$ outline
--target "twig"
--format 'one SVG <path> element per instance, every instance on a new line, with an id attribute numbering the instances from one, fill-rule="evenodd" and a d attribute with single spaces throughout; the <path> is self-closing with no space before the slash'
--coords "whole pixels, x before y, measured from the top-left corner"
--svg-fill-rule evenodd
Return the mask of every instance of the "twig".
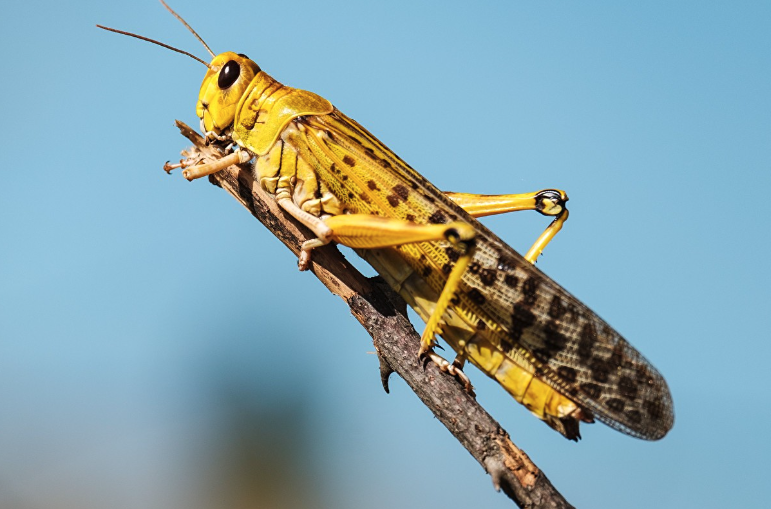
<path id="1" fill-rule="evenodd" d="M 506 431 L 450 376 L 443 373 L 432 363 L 422 364 L 418 362 L 419 336 L 407 319 L 405 302 L 379 278 L 367 279 L 351 266 L 334 246 L 326 246 L 313 251 L 311 270 L 326 287 L 349 305 L 351 312 L 371 335 L 381 364 L 381 375 L 384 388 L 388 393 L 388 378 L 393 371 L 400 375 L 424 403 L 492 477 L 495 490 L 501 489 L 521 508 L 572 508 L 525 453 L 512 443 Z M 303 240 L 309 238 L 306 229 L 281 210 L 273 199 L 255 182 L 249 169 L 232 166 L 208 178 L 212 183 L 224 189 L 243 205 L 296 255 Z M 179 131 L 195 145 L 182 154 L 201 158 L 202 162 L 209 162 L 222 157 L 217 149 L 204 144 L 201 136 L 178 120 Z"/>

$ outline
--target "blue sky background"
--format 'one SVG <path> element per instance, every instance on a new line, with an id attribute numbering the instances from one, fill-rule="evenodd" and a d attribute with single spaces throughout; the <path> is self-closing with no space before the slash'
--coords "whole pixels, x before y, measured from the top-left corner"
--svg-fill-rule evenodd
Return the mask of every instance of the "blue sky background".
<path id="1" fill-rule="evenodd" d="M 490 479 L 399 379 L 393 379 L 391 396 L 382 391 L 370 340 L 345 307 L 310 275 L 297 273 L 295 258 L 230 198 L 207 183 L 164 175 L 160 166 L 187 145 L 172 126 L 176 117 L 191 123 L 203 66 L 175 53 L 93 28 L 97 22 L 154 37 L 205 57 L 205 50 L 156 2 L 31 2 L 5 4 L 0 22 L 0 45 L 5 51 L 0 94 L 3 156 L 0 216 L 0 506 L 6 509 L 89 508 L 327 507 L 342 508 L 512 507 L 510 500 L 490 488 Z M 479 372 L 469 368 L 479 399 L 575 506 L 603 508 L 763 507 L 767 498 L 770 330 L 769 221 L 765 203 L 771 183 L 771 5 L 767 2 L 392 2 L 375 6 L 348 2 L 245 2 L 218 11 L 210 1 L 172 3 L 216 51 L 244 52 L 283 83 L 317 92 L 364 125 L 442 189 L 490 194 L 562 187 L 570 196 L 571 221 L 539 262 L 540 267 L 616 327 L 658 367 L 670 384 L 676 407 L 675 429 L 659 443 L 636 441 L 599 424 L 583 428 L 584 441 L 571 444 L 540 423 Z M 548 221 L 535 214 L 487 219 L 503 239 L 524 251 Z"/>

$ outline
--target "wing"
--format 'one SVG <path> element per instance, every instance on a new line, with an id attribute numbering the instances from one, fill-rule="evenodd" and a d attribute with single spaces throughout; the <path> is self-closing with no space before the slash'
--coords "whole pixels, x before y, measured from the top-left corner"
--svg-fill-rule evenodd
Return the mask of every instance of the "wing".
<path id="1" fill-rule="evenodd" d="M 673 405 L 668 386 L 658 371 L 633 347 L 601 318 L 464 211 L 355 121 L 336 110 L 330 115 L 307 118 L 306 124 L 310 130 L 325 136 L 306 136 L 310 153 L 305 154 L 325 183 L 350 211 L 405 218 L 420 223 L 436 223 L 461 220 L 474 225 L 478 233 L 476 253 L 458 293 L 455 306 L 463 315 L 485 324 L 488 330 L 504 330 L 493 343 L 506 355 L 520 359 L 524 348 L 526 360 L 535 367 L 536 376 L 592 413 L 600 420 L 620 431 L 644 439 L 662 438 L 674 423 Z M 432 287 L 440 291 L 456 258 L 451 249 L 435 243 L 425 243 L 418 246 L 405 246 L 399 249 Z M 359 192 L 367 188 L 366 196 Z"/>

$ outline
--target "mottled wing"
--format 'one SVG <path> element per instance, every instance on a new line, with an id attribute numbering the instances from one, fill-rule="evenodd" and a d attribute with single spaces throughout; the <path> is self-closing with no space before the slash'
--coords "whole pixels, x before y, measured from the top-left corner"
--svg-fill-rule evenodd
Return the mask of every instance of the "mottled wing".
<path id="1" fill-rule="evenodd" d="M 480 327 L 502 328 L 505 333 L 499 347 L 504 353 L 521 358 L 524 347 L 538 377 L 591 412 L 600 420 L 620 431 L 644 439 L 660 439 L 672 426 L 674 417 L 672 399 L 665 380 L 646 359 L 602 319 L 465 212 L 361 126 L 336 110 L 330 115 L 305 119 L 304 150 L 327 187 L 343 201 L 346 211 L 369 213 L 402 218 L 421 223 L 442 223 L 454 220 L 462 220 L 474 225 L 478 233 L 476 252 L 458 293 L 455 306 L 479 321 Z M 456 257 L 449 247 L 426 243 L 421 246 L 421 265 L 416 268 L 431 285 L 440 291 Z"/>

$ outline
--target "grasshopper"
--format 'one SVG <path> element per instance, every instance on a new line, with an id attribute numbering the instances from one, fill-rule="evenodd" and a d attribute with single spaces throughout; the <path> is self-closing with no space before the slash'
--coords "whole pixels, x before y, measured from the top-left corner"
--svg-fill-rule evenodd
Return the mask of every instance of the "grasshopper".
<path id="1" fill-rule="evenodd" d="M 534 266 L 536 259 L 568 219 L 567 193 L 554 189 L 522 194 L 488 195 L 442 192 L 363 127 L 316 94 L 280 84 L 245 55 L 228 52 L 215 55 L 193 29 L 162 0 L 163 5 L 195 35 L 213 57 L 209 63 L 183 51 L 137 35 L 99 26 L 108 30 L 143 39 L 190 56 L 207 66 L 195 109 L 205 138 L 228 153 L 217 162 L 202 164 L 192 158 L 164 166 L 167 171 L 180 167 L 188 181 L 212 174 L 234 164 L 251 163 L 255 178 L 285 212 L 298 220 L 314 234 L 302 246 L 298 264 L 302 271 L 310 267 L 312 249 L 333 242 L 351 247 L 371 265 L 427 324 L 421 338 L 420 354 L 473 390 L 462 368 L 467 360 L 500 383 L 515 399 L 551 427 L 572 441 L 580 439 L 579 424 L 597 419 L 629 435 L 648 440 L 662 439 L 674 423 L 672 398 L 664 378 L 633 346 L 596 314 Z M 536 211 L 554 219 L 523 257 L 477 221 L 477 217 L 523 210 Z M 458 354 L 450 363 L 433 351 L 438 335 Z"/>

